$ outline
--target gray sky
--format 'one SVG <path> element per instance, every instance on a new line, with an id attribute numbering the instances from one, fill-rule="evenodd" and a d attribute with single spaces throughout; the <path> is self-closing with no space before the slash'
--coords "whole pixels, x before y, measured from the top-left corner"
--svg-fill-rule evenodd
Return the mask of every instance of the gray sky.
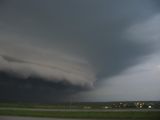
<path id="1" fill-rule="evenodd" d="M 0 85 L 0 100 L 36 101 L 48 102 L 57 101 L 63 101 L 66 96 L 66 100 L 73 99 L 83 101 L 108 101 L 131 100 L 160 100 L 160 82 L 159 78 L 160 68 L 160 40 L 160 2 L 157 0 L 101 0 L 20 0 L 0 0 Z"/>

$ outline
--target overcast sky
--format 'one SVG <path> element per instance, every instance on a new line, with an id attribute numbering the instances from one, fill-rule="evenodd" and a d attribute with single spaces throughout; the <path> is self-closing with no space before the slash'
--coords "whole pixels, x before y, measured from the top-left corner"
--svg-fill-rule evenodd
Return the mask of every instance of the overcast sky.
<path id="1" fill-rule="evenodd" d="M 160 78 L 160 4 L 159 0 L 74 0 L 0 0 L 0 95 L 1 93 L 0 100 L 3 101 L 7 100 L 43 102 L 64 101 L 64 96 L 66 101 L 72 99 L 76 101 L 110 101 L 153 100 L 160 100 Z"/>

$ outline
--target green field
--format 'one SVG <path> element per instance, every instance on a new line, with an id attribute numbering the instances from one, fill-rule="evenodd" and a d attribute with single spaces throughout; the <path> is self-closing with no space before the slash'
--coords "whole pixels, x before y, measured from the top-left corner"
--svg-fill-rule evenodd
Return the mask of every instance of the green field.
<path id="1" fill-rule="evenodd" d="M 43 117 L 62 118 L 89 118 L 94 119 L 92 118 L 99 119 L 125 119 L 144 120 L 160 120 L 160 111 L 148 111 L 150 110 L 144 111 L 120 111 L 118 112 L 114 111 L 110 111 L 110 109 L 107 111 L 103 111 L 104 108 L 101 107 L 105 105 L 103 104 L 79 104 L 71 104 L 67 103 L 53 104 L 34 104 L 16 103 L 0 103 L 0 115 L 3 116 L 22 116 L 39 117 Z M 86 108 L 84 111 L 84 106 L 91 106 L 91 108 L 86 110 Z M 49 111 L 49 109 L 53 109 L 55 111 Z M 15 108 L 16 109 L 11 109 L 11 108 Z M 43 110 L 38 110 L 38 109 L 42 109 Z M 2 109 L 5 108 L 7 109 Z M 75 111 L 73 110 L 76 109 Z M 98 109 L 100 110 L 95 110 Z M 95 111 L 90 111 L 93 110 Z M 77 110 L 78 108 L 78 112 Z"/>
<path id="2" fill-rule="evenodd" d="M 0 115 L 7 116 L 23 116 L 40 117 L 45 117 L 62 118 L 91 118 L 108 119 L 136 119 L 153 120 L 160 120 L 160 112 L 91 112 L 87 111 L 83 112 L 77 111 L 73 112 L 75 111 L 38 111 L 22 110 L 0 110 Z"/>

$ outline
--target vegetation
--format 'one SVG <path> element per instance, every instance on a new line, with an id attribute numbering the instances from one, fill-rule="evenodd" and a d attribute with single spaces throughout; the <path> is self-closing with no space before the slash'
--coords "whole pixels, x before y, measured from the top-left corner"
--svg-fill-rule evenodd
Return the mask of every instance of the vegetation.
<path id="1" fill-rule="evenodd" d="M 98 109 L 106 109 L 104 107 L 106 105 L 106 103 L 56 103 L 56 104 L 31 104 L 31 103 L 0 103 L 0 115 L 3 115 L 3 116 L 30 116 L 30 117 L 54 117 L 55 118 L 90 118 L 93 119 L 94 117 L 95 119 L 98 118 L 98 119 L 133 119 L 136 120 L 136 119 L 140 119 L 143 120 L 160 120 L 160 112 L 158 111 L 121 111 L 121 112 L 115 112 L 115 111 L 103 111 L 104 110 L 98 111 Z M 89 111 L 89 110 L 84 111 L 84 110 L 81 109 L 94 109 L 94 111 Z M 45 110 L 45 109 L 55 109 L 56 111 Z M 68 109 L 80 109 L 76 111 L 73 110 L 73 111 Z M 27 109 L 27 108 L 33 108 L 33 109 Z M 37 108 L 39 109 L 40 108 L 41 110 L 37 110 Z M 15 108 L 15 109 L 10 109 L 10 108 Z M 62 111 L 58 109 L 63 109 Z M 7 109 L 3 109 L 3 108 L 7 108 Z M 20 109 L 16 109 L 16 108 L 20 108 Z M 90 108 L 86 107 L 89 106 Z M 21 109 L 21 108 L 24 108 L 24 109 Z M 112 104 L 111 102 L 110 104 Z M 35 110 L 34 108 L 36 108 Z M 108 106 L 109 106 L 109 103 Z"/>
<path id="2" fill-rule="evenodd" d="M 146 109 L 149 107 L 147 106 L 152 106 L 153 109 L 160 109 L 160 102 L 156 101 L 136 102 L 136 101 L 134 102 L 93 102 L 95 103 L 90 102 L 86 103 L 88 102 L 82 103 L 84 102 L 76 103 L 69 102 L 63 103 L 46 104 L 38 103 L 25 103 L 7 102 L 9 103 L 0 102 L 0 107 L 17 108 L 35 108 L 52 109 L 84 109 L 88 108 L 93 109 L 106 109 L 106 106 L 109 110 L 110 108 L 113 109 L 120 109 L 118 108 L 123 109 L 135 109 L 137 108 Z"/>
<path id="3" fill-rule="evenodd" d="M 136 119 L 155 120 L 159 120 L 160 118 L 159 112 L 100 112 L 84 111 L 86 112 L 80 111 L 39 111 L 23 110 L 0 110 L 0 115 L 11 116 L 23 116 L 40 117 L 48 117 L 65 118 L 97 118 L 102 119 L 106 118 L 111 119 Z"/>

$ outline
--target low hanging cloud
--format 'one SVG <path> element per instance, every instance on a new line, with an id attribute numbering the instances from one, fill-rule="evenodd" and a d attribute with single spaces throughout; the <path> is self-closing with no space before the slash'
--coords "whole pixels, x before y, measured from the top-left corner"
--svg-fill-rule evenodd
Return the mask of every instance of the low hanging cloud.
<path id="1" fill-rule="evenodd" d="M 54 82 L 64 81 L 69 83 L 73 85 L 83 86 L 87 86 L 92 87 L 94 82 L 96 79 L 95 74 L 92 67 L 91 66 L 87 61 L 79 59 L 77 59 L 73 57 L 63 53 L 60 53 L 48 51 L 42 49 L 34 48 L 26 44 L 24 45 L 26 46 L 18 45 L 8 45 L 1 41 L 0 49 L 0 70 L 6 72 L 10 74 L 14 74 L 25 79 L 26 79 L 33 76 L 34 77 L 40 78 L 46 80 Z M 17 51 L 21 51 L 19 53 L 15 52 Z M 30 55 L 28 57 L 27 53 L 28 54 Z M 45 54 L 44 55 L 44 50 L 45 52 Z"/>

